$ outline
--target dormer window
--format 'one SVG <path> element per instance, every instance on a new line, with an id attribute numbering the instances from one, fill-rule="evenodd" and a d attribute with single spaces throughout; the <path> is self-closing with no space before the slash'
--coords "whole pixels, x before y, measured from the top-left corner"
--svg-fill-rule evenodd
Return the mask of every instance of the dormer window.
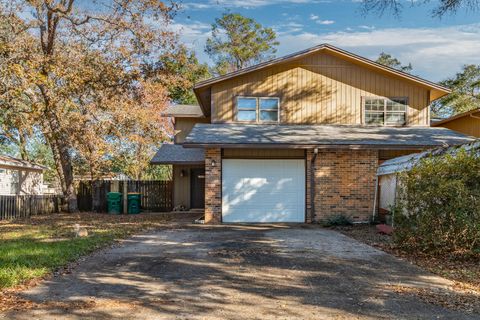
<path id="1" fill-rule="evenodd" d="M 402 126 L 406 124 L 406 117 L 408 101 L 407 97 L 393 98 L 364 97 L 364 119 L 363 123 L 369 125 L 381 125 Z"/>
<path id="2" fill-rule="evenodd" d="M 279 105 L 280 99 L 277 97 L 248 97 L 240 96 L 236 98 L 236 121 L 242 122 L 263 123 L 277 123 L 279 120 Z"/>

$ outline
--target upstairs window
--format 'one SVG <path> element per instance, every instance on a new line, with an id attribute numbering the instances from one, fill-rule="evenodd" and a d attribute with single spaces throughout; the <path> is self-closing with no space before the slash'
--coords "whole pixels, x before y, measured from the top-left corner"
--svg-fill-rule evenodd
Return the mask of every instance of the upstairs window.
<path id="1" fill-rule="evenodd" d="M 364 123 L 371 125 L 382 125 L 401 126 L 406 124 L 406 115 L 408 102 L 406 97 L 396 98 L 386 98 L 364 97 Z"/>
<path id="2" fill-rule="evenodd" d="M 236 97 L 236 121 L 243 122 L 261 123 L 266 122 L 275 123 L 279 121 L 279 98 L 275 97 Z"/>

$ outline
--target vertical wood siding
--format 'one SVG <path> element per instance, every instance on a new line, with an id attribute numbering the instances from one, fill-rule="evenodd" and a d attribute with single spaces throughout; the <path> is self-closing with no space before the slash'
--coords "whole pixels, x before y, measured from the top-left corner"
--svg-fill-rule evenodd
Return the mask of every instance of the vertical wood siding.
<path id="1" fill-rule="evenodd" d="M 480 138 L 480 119 L 468 116 L 465 116 L 440 125 L 440 126 L 456 131 L 460 132 L 464 134 Z"/>
<path id="2" fill-rule="evenodd" d="M 183 143 L 186 137 L 190 132 L 193 127 L 196 123 L 210 123 L 210 118 L 184 118 L 176 117 L 175 119 L 175 123 L 174 128 L 176 132 L 175 139 L 175 143 Z"/>
<path id="3" fill-rule="evenodd" d="M 292 63 L 274 66 L 212 85 L 212 122 L 233 122 L 235 115 L 235 97 L 240 95 L 253 96 L 273 96 L 280 97 L 280 119 L 281 123 L 302 124 L 361 124 L 362 118 L 362 97 L 366 96 L 383 97 L 409 97 L 409 106 L 407 112 L 407 125 L 428 125 L 429 119 L 428 109 L 429 101 L 429 92 L 426 88 L 357 65 L 326 53 L 322 52 L 311 54 Z"/>

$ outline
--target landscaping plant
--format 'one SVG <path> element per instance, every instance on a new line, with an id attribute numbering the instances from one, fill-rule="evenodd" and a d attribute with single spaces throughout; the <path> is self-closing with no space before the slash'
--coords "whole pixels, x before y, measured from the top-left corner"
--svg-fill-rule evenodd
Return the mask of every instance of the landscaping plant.
<path id="1" fill-rule="evenodd" d="M 399 247 L 408 250 L 416 250 L 436 255 L 445 253 L 466 256 L 480 255 L 480 159 L 474 150 L 467 151 L 461 150 L 454 155 L 447 154 L 425 158 L 411 170 L 400 174 L 399 192 L 396 205 L 393 209 L 395 229 L 394 240 Z"/>

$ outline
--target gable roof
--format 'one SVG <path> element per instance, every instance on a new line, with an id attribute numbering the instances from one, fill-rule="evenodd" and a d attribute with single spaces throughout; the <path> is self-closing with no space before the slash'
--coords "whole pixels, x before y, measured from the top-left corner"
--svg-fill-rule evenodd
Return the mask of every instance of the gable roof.
<path id="1" fill-rule="evenodd" d="M 204 117 L 202 110 L 199 105 L 195 105 L 175 104 L 171 104 L 162 114 L 162 116 L 183 117 L 194 117 L 192 118 Z"/>
<path id="2" fill-rule="evenodd" d="M 316 52 L 325 51 L 350 62 L 364 66 L 371 69 L 410 81 L 422 86 L 426 87 L 431 90 L 430 95 L 430 100 L 433 101 L 451 92 L 451 90 L 438 84 L 384 65 L 328 44 L 322 44 L 317 46 L 288 55 L 271 60 L 249 67 L 245 68 L 220 76 L 199 82 L 194 87 L 194 91 L 202 109 L 208 114 L 208 111 L 205 105 L 205 100 L 209 95 L 209 90 L 212 85 L 224 81 L 243 75 L 283 63 L 290 62 Z"/>
<path id="3" fill-rule="evenodd" d="M 0 155 L 0 167 L 4 167 L 5 166 L 9 167 L 22 168 L 36 170 L 43 170 L 47 169 L 47 167 L 28 161 L 20 159 L 5 155 Z"/>
<path id="4" fill-rule="evenodd" d="M 465 135 L 449 129 L 440 127 L 434 128 L 423 126 L 405 127 L 334 125 L 270 125 L 248 124 L 203 124 L 197 123 L 186 138 L 183 144 L 184 147 L 215 147 L 238 148 L 247 147 L 278 148 L 367 148 L 400 149 L 422 149 L 430 147 L 446 145 L 456 145 L 470 142 L 475 139 Z"/>
<path id="5" fill-rule="evenodd" d="M 466 112 L 460 113 L 451 117 L 435 122 L 432 123 L 431 126 L 439 126 L 443 124 L 447 123 L 460 118 L 467 117 L 473 117 L 479 119 L 480 119 L 480 108 L 478 108 Z M 478 115 L 475 114 L 478 113 Z"/>

